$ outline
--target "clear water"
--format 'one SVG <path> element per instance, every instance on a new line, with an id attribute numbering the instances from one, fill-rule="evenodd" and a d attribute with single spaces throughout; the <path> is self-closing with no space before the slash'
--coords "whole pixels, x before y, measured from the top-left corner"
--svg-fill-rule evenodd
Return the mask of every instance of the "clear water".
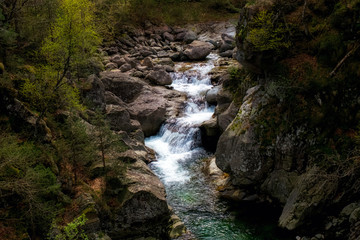
<path id="1" fill-rule="evenodd" d="M 204 99 L 205 92 L 212 87 L 208 74 L 214 66 L 217 55 L 209 55 L 207 62 L 193 63 L 190 66 L 186 65 L 186 71 L 182 72 L 178 69 L 184 69 L 185 62 L 177 64 L 176 71 L 172 76 L 174 89 L 187 93 L 188 97 L 183 117 L 168 120 L 162 127 L 158 134 L 145 140 L 146 145 L 157 152 L 157 161 L 152 163 L 150 167 L 160 178 L 164 184 L 167 192 L 167 198 L 170 205 L 192 233 L 199 239 L 224 240 L 253 240 L 278 239 L 272 236 L 272 227 L 266 224 L 250 223 L 246 217 L 238 216 L 233 212 L 229 211 L 227 203 L 223 202 L 217 198 L 215 191 L 202 171 L 203 159 L 210 155 L 201 146 L 201 135 L 198 126 L 204 121 L 210 119 L 214 111 L 214 106 L 208 106 Z"/>

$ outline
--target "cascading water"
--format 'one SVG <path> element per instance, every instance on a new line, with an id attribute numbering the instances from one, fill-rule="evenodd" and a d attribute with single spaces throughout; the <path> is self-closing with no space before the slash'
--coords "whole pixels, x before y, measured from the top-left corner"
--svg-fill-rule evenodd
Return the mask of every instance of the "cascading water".
<path id="1" fill-rule="evenodd" d="M 188 97 L 185 107 L 183 115 L 177 118 L 169 119 L 162 127 L 158 135 L 146 139 L 145 144 L 157 152 L 157 161 L 152 163 L 150 167 L 160 178 L 166 187 L 168 203 L 173 207 L 175 212 L 182 220 L 190 231 L 199 239 L 228 240 L 233 240 L 266 239 L 260 236 L 256 229 L 240 221 L 235 219 L 234 214 L 227 212 L 226 204 L 217 199 L 215 192 L 208 182 L 202 171 L 202 159 L 210 155 L 201 146 L 201 136 L 199 126 L 201 123 L 211 118 L 214 111 L 214 106 L 208 106 L 204 98 L 206 91 L 211 88 L 210 78 L 208 74 L 214 66 L 214 63 L 218 57 L 214 54 L 211 54 L 206 62 L 186 64 L 182 63 L 177 64 L 176 68 L 176 72 L 172 74 L 173 80 L 172 87 L 176 90 L 187 93 Z M 188 69 L 185 71 L 178 71 L 181 69 Z"/>

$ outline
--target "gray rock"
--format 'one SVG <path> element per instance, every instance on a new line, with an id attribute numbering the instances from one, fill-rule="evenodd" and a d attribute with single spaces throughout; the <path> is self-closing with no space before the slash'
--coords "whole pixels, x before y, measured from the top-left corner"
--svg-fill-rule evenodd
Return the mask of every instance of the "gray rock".
<path id="1" fill-rule="evenodd" d="M 181 32 L 177 33 L 176 37 L 175 35 L 175 40 L 178 41 L 182 42 L 182 40 L 183 42 L 186 34 L 185 30 L 184 32 Z"/>
<path id="2" fill-rule="evenodd" d="M 197 34 L 194 32 L 190 30 L 191 31 L 186 32 L 183 38 L 183 41 L 188 44 L 191 43 L 197 39 Z"/>
<path id="3" fill-rule="evenodd" d="M 125 59 L 119 55 L 118 54 L 113 56 L 112 55 L 111 61 L 117 64 L 118 66 L 119 67 L 126 63 Z"/>
<path id="4" fill-rule="evenodd" d="M 165 32 L 163 35 L 164 39 L 168 40 L 169 42 L 173 42 L 175 39 L 174 35 L 170 34 L 169 32 Z"/>
<path id="5" fill-rule="evenodd" d="M 146 80 L 147 79 L 154 84 L 162 86 L 169 85 L 173 84 L 172 83 L 172 79 L 170 75 L 165 71 L 164 70 L 160 70 L 158 71 L 150 71 L 150 73 L 146 76 Z"/>
<path id="6" fill-rule="evenodd" d="M 149 69 L 153 69 L 153 66 L 154 68 L 153 62 L 150 57 L 147 57 L 143 60 L 142 65 L 147 67 Z"/>
<path id="7" fill-rule="evenodd" d="M 118 105 L 107 105 L 106 108 L 106 116 L 110 124 L 111 129 L 118 131 L 122 130 L 123 131 L 130 132 L 136 130 L 136 128 L 132 125 L 131 124 L 130 119 L 130 115 L 126 108 L 123 107 Z"/>
<path id="8" fill-rule="evenodd" d="M 231 102 L 231 103 L 227 109 L 223 112 L 218 115 L 218 125 L 221 132 L 224 132 L 234 119 L 236 116 L 239 110 L 239 107 L 233 102 Z"/>
<path id="9" fill-rule="evenodd" d="M 137 78 L 131 77 L 129 75 L 122 73 L 119 71 L 114 71 L 110 72 L 104 72 L 100 73 L 100 75 L 101 79 L 104 84 L 106 92 L 107 91 L 109 91 L 113 93 L 117 96 L 123 101 L 127 103 L 131 102 L 139 96 L 146 83 L 145 83 Z"/>
<path id="10" fill-rule="evenodd" d="M 126 72 L 131 70 L 132 68 L 133 67 L 129 64 L 127 63 L 125 64 L 120 67 L 120 71 L 122 72 Z"/>
<path id="11" fill-rule="evenodd" d="M 219 49 L 220 54 L 221 53 L 223 53 L 229 50 L 232 50 L 236 47 L 235 46 L 234 44 L 231 44 L 223 42 L 222 43 Z"/>
<path id="12" fill-rule="evenodd" d="M 185 49 L 184 53 L 189 59 L 194 60 L 202 60 L 206 58 L 210 53 L 212 49 L 213 45 L 207 42 L 197 41 L 195 41 L 188 45 L 189 46 Z"/>
<path id="13" fill-rule="evenodd" d="M 221 52 L 219 55 L 222 57 L 232 58 L 233 54 L 233 50 L 228 50 L 224 52 Z"/>
<path id="14" fill-rule="evenodd" d="M 165 190 L 163 185 L 155 175 L 147 166 L 143 161 L 138 160 L 133 163 L 127 165 L 127 170 L 124 177 L 118 176 L 114 176 L 108 181 L 113 184 L 108 184 L 107 188 L 117 188 L 122 185 L 127 184 L 126 187 L 121 188 L 121 192 L 115 196 L 119 202 L 118 206 L 111 209 L 112 218 L 106 230 L 108 235 L 113 239 L 133 239 L 137 237 L 152 236 L 158 239 L 165 239 L 166 237 L 167 228 L 171 213 L 169 211 L 165 196 Z"/>
<path id="15" fill-rule="evenodd" d="M 171 58 L 158 58 L 160 59 L 156 59 L 155 58 L 154 63 L 161 65 L 167 65 L 173 67 L 174 67 L 175 64 L 174 63 Z"/>
<path id="16" fill-rule="evenodd" d="M 220 89 L 219 85 L 212 88 L 213 89 L 208 90 L 205 97 L 206 101 L 210 104 L 216 105 L 217 103 L 217 95 Z"/>
<path id="17" fill-rule="evenodd" d="M 117 105 L 125 107 L 125 103 L 117 96 L 113 93 L 109 91 L 105 91 L 105 95 L 104 93 L 106 105 Z"/>
<path id="18" fill-rule="evenodd" d="M 168 58 L 169 56 L 169 54 L 165 51 L 161 50 L 163 51 L 159 51 L 157 54 L 158 57 L 161 58 Z"/>
<path id="19" fill-rule="evenodd" d="M 116 63 L 110 62 L 106 64 L 105 67 L 106 70 L 111 70 L 119 68 L 118 67 Z"/>

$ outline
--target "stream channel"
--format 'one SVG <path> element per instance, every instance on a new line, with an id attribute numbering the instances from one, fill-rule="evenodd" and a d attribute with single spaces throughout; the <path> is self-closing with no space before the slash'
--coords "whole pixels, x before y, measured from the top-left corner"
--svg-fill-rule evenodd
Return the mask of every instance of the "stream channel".
<path id="1" fill-rule="evenodd" d="M 185 224 L 188 230 L 199 239 L 224 240 L 252 240 L 281 239 L 273 235 L 274 229 L 273 224 L 259 222 L 258 220 L 249 221 L 248 217 L 243 217 L 230 210 L 228 203 L 217 198 L 215 190 L 203 172 L 203 159 L 212 155 L 201 148 L 201 136 L 199 125 L 203 122 L 210 119 L 215 110 L 215 106 L 209 106 L 204 99 L 205 92 L 212 88 L 209 73 L 214 67 L 219 55 L 209 54 L 207 61 L 192 63 L 176 63 L 175 71 L 172 75 L 173 81 L 172 87 L 176 90 L 185 92 L 188 96 L 183 115 L 166 121 L 156 136 L 150 137 L 145 140 L 146 145 L 155 150 L 158 160 L 150 164 L 151 169 L 157 174 L 165 186 L 167 194 L 167 200 L 170 205 Z"/>

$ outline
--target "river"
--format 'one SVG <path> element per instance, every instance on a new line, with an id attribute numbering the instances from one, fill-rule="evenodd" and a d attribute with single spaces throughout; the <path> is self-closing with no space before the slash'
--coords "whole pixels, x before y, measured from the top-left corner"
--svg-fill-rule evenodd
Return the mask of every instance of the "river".
<path id="1" fill-rule="evenodd" d="M 166 121 L 157 135 L 146 139 L 145 144 L 156 151 L 157 160 L 150 165 L 151 169 L 156 173 L 164 184 L 166 189 L 168 202 L 190 231 L 199 239 L 224 240 L 254 240 L 279 239 L 272 234 L 274 226 L 268 223 L 260 224 L 256 221 L 251 221 L 247 218 L 229 210 L 229 206 L 227 202 L 219 200 L 214 189 L 203 172 L 204 159 L 211 155 L 201 147 L 201 136 L 199 126 L 202 122 L 210 119 L 215 110 L 215 106 L 209 106 L 204 99 L 205 92 L 212 88 L 209 73 L 214 67 L 219 55 L 209 54 L 207 61 L 194 63 L 176 63 L 175 71 L 172 75 L 173 81 L 172 87 L 176 90 L 185 92 L 188 96 L 183 115 Z"/>

